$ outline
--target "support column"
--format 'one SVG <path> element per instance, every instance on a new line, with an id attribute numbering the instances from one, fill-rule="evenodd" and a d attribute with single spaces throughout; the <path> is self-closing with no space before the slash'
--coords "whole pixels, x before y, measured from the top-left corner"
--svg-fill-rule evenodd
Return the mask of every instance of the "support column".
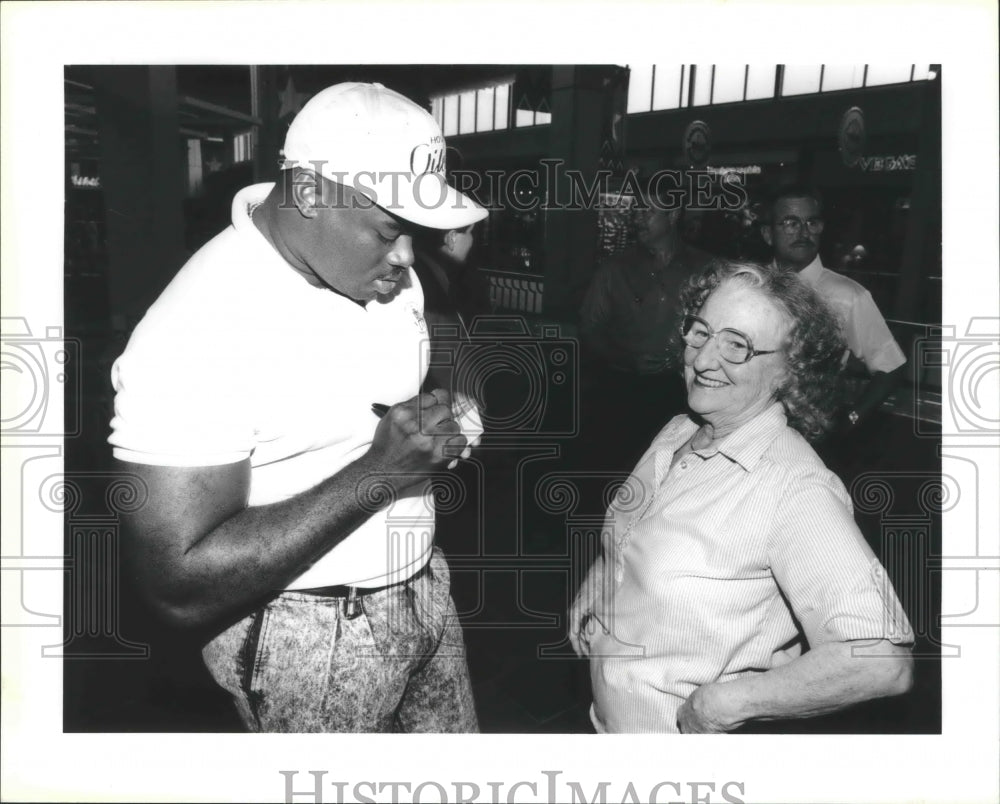
<path id="1" fill-rule="evenodd" d="M 899 284 L 892 317 L 900 320 L 911 321 L 940 322 L 941 310 L 921 310 L 921 304 L 928 292 L 927 277 L 941 274 L 942 197 L 941 174 L 941 80 L 939 67 L 937 80 L 926 82 L 920 111 L 917 161 L 909 214 L 900 267 Z"/>
<path id="2" fill-rule="evenodd" d="M 283 145 L 283 132 L 279 131 L 278 118 L 278 102 L 277 67 L 265 66 L 251 66 L 252 102 L 252 114 L 262 120 L 262 124 L 255 128 L 254 157 L 254 182 L 271 182 L 276 180 L 279 172 L 279 152 Z"/>
<path id="3" fill-rule="evenodd" d="M 176 67 L 101 66 L 93 69 L 97 116 L 100 122 L 101 176 L 104 197 L 107 231 L 109 292 L 112 326 L 119 331 L 129 330 L 175 274 L 185 259 L 183 202 L 187 178 L 186 154 L 178 130 Z"/>
<path id="4" fill-rule="evenodd" d="M 608 111 L 606 95 L 614 81 L 609 81 L 621 68 L 600 65 L 574 66 L 553 67 L 549 157 L 562 160 L 555 186 L 548 187 L 550 207 L 556 199 L 564 203 L 571 198 L 569 181 L 565 174 L 566 169 L 579 171 L 588 183 L 592 183 L 599 166 L 603 133 L 607 129 L 604 118 Z M 590 204 L 588 209 L 548 209 L 546 224 L 544 307 L 547 317 L 565 320 L 575 320 L 580 303 L 596 266 L 598 233 L 596 209 Z"/>

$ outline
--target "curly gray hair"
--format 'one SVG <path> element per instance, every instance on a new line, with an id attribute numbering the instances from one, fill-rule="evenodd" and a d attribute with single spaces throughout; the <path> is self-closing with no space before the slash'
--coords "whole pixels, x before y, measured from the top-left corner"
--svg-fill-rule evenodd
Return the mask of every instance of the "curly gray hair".
<path id="1" fill-rule="evenodd" d="M 841 360 L 846 347 L 837 320 L 811 288 L 801 281 L 796 273 L 751 263 L 718 259 L 711 262 L 703 272 L 690 278 L 681 291 L 681 318 L 698 312 L 711 293 L 725 281 L 735 281 L 757 290 L 772 302 L 789 319 L 790 327 L 785 343 L 779 348 L 786 361 L 787 377 L 774 394 L 784 407 L 789 425 L 811 441 L 818 439 L 830 427 L 841 396 Z M 683 344 L 678 338 L 677 346 L 683 349 Z"/>

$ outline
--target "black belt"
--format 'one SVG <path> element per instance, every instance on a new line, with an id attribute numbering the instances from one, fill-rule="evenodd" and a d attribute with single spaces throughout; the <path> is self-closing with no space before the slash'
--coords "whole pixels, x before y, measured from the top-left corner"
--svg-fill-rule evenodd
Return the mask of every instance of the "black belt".
<path id="1" fill-rule="evenodd" d="M 299 593 L 335 598 L 346 598 L 352 595 L 356 596 L 367 596 L 385 590 L 397 584 L 392 584 L 387 586 L 375 587 L 364 587 L 344 585 L 329 586 L 314 588 L 289 590 Z"/>
<path id="2" fill-rule="evenodd" d="M 424 567 L 412 576 L 397 583 L 376 587 L 367 587 L 347 585 L 338 585 L 304 589 L 288 590 L 299 593 L 344 600 L 344 616 L 348 619 L 353 619 L 357 617 L 363 612 L 362 603 L 363 598 L 406 583 L 418 580 L 429 571 L 430 563 L 428 562 Z"/>

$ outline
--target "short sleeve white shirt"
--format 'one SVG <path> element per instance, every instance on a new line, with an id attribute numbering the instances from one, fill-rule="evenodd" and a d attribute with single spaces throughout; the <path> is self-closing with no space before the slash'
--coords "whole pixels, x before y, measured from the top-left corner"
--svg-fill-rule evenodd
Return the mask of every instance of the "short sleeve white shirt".
<path id="1" fill-rule="evenodd" d="M 377 423 L 371 403 L 395 404 L 418 394 L 426 367 L 427 336 L 420 285 L 411 269 L 408 285 L 389 301 L 360 305 L 328 289 L 314 287 L 283 260 L 252 222 L 249 211 L 263 200 L 273 185 L 245 187 L 233 201 L 233 224 L 194 254 L 148 311 L 111 371 L 116 395 L 110 440 L 116 457 L 124 461 L 170 466 L 209 466 L 250 460 L 251 470 L 250 507 L 282 501 L 322 482 L 368 451 Z M 417 493 L 380 509 L 287 588 L 348 584 L 376 586 L 401 580 L 419 570 L 429 559 L 433 536 L 434 508 L 432 495 Z"/>
<path id="2" fill-rule="evenodd" d="M 868 290 L 850 278 L 825 268 L 818 255 L 811 263 L 799 272 L 800 278 L 816 291 L 819 296 L 828 304 L 838 321 L 850 352 L 864 363 L 870 372 L 890 372 L 907 362 L 905 356 L 892 334 Z"/>

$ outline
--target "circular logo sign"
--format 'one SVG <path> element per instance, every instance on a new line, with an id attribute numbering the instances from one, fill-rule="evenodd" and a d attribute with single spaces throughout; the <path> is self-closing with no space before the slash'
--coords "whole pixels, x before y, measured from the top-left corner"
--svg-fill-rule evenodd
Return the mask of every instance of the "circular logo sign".
<path id="1" fill-rule="evenodd" d="M 708 124 L 703 121 L 695 120 L 690 123 L 684 131 L 682 147 L 685 159 L 694 167 L 703 167 L 707 162 L 711 147 L 711 133 Z"/>
<path id="2" fill-rule="evenodd" d="M 859 160 L 864 153 L 866 142 L 866 131 L 863 110 L 858 107 L 850 107 L 842 116 L 839 127 L 838 134 L 839 151 L 846 166 L 853 167 Z"/>

